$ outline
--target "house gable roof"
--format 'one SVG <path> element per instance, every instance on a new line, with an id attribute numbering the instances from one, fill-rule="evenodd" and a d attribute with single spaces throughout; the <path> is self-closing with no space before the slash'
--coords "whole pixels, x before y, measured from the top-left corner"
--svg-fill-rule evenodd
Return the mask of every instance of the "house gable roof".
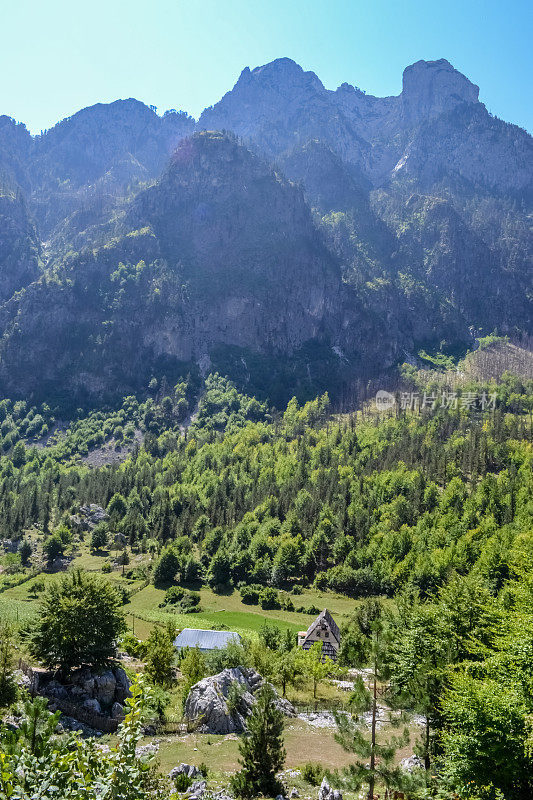
<path id="1" fill-rule="evenodd" d="M 324 609 L 311 624 L 305 634 L 306 639 L 320 626 L 324 623 L 326 624 L 339 644 L 341 639 L 340 630 L 333 618 L 330 612 L 326 609 Z"/>

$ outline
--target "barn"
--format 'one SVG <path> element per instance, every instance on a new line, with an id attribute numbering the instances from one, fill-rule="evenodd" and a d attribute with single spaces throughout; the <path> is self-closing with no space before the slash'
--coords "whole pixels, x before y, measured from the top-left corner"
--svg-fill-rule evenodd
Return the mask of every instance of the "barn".
<path id="1" fill-rule="evenodd" d="M 222 649 L 232 642 L 237 644 L 241 644 L 241 638 L 238 633 L 229 631 L 221 631 L 184 628 L 174 641 L 174 647 L 179 651 L 188 648 L 197 648 L 204 653 L 215 649 Z"/>

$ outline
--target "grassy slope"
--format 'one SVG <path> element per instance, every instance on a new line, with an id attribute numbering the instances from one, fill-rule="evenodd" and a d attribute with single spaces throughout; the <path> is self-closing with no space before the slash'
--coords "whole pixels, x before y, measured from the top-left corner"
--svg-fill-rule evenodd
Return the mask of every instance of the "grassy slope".
<path id="1" fill-rule="evenodd" d="M 210 628 L 220 625 L 236 631 L 243 635 L 256 635 L 265 619 L 281 627 L 296 631 L 307 629 L 313 619 L 311 615 L 281 610 L 263 610 L 258 606 L 252 606 L 242 603 L 239 592 L 235 591 L 228 594 L 216 594 L 206 586 L 200 590 L 202 612 L 193 614 L 174 613 L 170 608 L 159 608 L 166 592 L 151 585 L 143 586 L 141 581 L 133 581 L 122 577 L 120 569 L 105 575 L 110 580 L 124 585 L 132 594 L 131 601 L 124 606 L 128 624 L 140 638 L 145 638 L 153 624 L 173 621 L 177 627 Z M 35 582 L 48 582 L 55 579 L 55 575 L 40 574 L 37 578 L 31 579 L 0 594 L 0 616 L 11 621 L 27 621 L 37 611 L 39 599 L 31 595 L 31 588 Z M 294 606 L 329 608 L 340 626 L 355 610 L 356 601 L 338 594 L 307 589 L 300 595 L 293 596 Z M 90 571 L 99 572 L 104 562 L 109 560 L 108 554 L 94 555 L 84 548 L 72 563 L 72 567 L 80 567 Z"/>

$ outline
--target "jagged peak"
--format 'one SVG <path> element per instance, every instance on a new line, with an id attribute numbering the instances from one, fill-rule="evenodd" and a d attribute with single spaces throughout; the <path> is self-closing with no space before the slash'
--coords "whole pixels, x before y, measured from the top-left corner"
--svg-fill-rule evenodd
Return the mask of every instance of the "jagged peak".
<path id="1" fill-rule="evenodd" d="M 282 57 L 257 67 L 252 70 L 248 67 L 243 70 L 237 84 L 250 81 L 257 83 L 266 82 L 271 85 L 282 86 L 289 84 L 311 85 L 318 90 L 323 90 L 324 86 L 316 74 L 311 71 L 306 71 L 296 62 L 290 58 L 286 57 Z"/>
<path id="2" fill-rule="evenodd" d="M 406 99 L 415 98 L 424 100 L 451 98 L 465 102 L 478 102 L 479 87 L 474 84 L 448 61 L 443 58 L 438 60 L 430 61 L 420 60 L 409 66 L 404 71 L 402 96 Z"/>

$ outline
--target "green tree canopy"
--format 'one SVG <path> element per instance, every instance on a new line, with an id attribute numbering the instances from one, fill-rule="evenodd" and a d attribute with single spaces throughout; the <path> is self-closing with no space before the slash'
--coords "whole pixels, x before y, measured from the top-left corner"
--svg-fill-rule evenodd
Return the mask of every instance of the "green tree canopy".
<path id="1" fill-rule="evenodd" d="M 29 646 L 31 654 L 48 668 L 59 669 L 64 673 L 85 665 L 92 667 L 103 666 L 116 656 L 116 641 L 125 628 L 124 617 L 119 596 L 110 583 L 101 577 L 76 570 L 50 584 L 40 604 L 38 617 L 29 636 Z"/>

